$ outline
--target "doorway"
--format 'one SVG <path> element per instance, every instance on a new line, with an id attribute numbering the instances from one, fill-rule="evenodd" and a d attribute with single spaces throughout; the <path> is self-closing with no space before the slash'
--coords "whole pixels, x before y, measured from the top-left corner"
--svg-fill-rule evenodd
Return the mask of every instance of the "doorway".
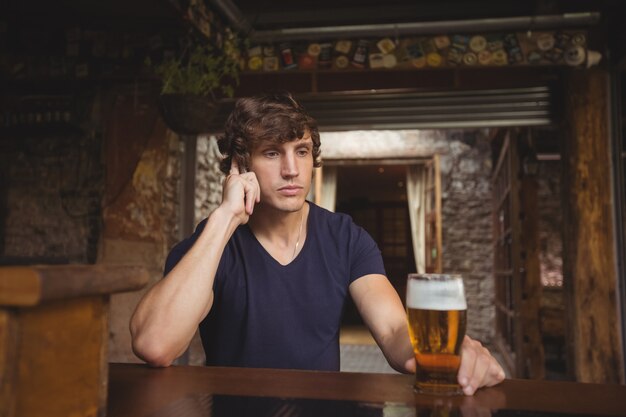
<path id="1" fill-rule="evenodd" d="M 406 165 L 345 165 L 337 167 L 337 194 L 336 211 L 350 215 L 356 223 L 365 229 L 373 238 L 381 251 L 388 278 L 402 299 L 404 298 L 407 274 L 415 271 L 415 262 L 413 254 L 406 185 Z M 363 323 L 351 299 L 346 306 L 343 322 L 344 325 L 362 325 Z"/>

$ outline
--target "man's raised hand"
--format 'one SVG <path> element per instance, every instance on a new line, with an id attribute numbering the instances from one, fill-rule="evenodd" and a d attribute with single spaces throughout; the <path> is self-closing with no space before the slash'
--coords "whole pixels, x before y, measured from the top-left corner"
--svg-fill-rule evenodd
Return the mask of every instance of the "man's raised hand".
<path id="1" fill-rule="evenodd" d="M 256 176 L 253 172 L 246 172 L 240 169 L 239 165 L 235 158 L 232 158 L 230 173 L 226 178 L 223 185 L 222 205 L 230 209 L 234 215 L 240 218 L 241 224 L 247 223 L 249 217 L 253 212 L 254 204 L 260 202 L 260 188 Z"/>

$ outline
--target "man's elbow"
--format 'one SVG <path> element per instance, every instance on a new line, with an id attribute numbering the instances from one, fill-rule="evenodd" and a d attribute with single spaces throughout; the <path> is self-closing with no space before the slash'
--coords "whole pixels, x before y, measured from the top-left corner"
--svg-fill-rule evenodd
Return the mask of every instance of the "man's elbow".
<path id="1" fill-rule="evenodd" d="M 170 366 L 177 356 L 171 352 L 171 349 L 169 349 L 161 343 L 151 340 L 147 340 L 147 338 L 133 335 L 132 342 L 132 349 L 134 354 L 149 365 L 153 367 L 166 367 Z"/>

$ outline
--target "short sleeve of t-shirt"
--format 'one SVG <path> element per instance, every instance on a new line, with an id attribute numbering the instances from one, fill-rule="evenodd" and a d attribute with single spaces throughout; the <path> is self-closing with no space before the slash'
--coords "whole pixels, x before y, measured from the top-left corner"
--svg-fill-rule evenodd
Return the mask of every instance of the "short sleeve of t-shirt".
<path id="1" fill-rule="evenodd" d="M 199 223 L 196 228 L 192 235 L 176 244 L 171 250 L 167 257 L 165 264 L 164 271 L 164 276 L 168 274 L 177 264 L 191 247 L 192 247 L 199 235 L 202 231 L 206 225 L 207 219 L 205 219 Z"/>
<path id="2" fill-rule="evenodd" d="M 350 216 L 340 213 L 333 213 L 323 208 L 311 204 L 310 214 L 313 218 L 315 226 L 316 239 L 323 243 L 323 247 L 319 247 L 319 251 L 328 254 L 329 251 L 337 254 L 337 267 L 342 269 L 344 265 L 348 268 L 345 272 L 349 284 L 363 276 L 371 274 L 380 274 L 385 275 L 385 271 L 381 253 L 373 238 L 361 227 L 355 224 Z"/>
<path id="3" fill-rule="evenodd" d="M 353 230 L 354 236 L 353 248 L 350 263 L 350 283 L 359 278 L 365 275 L 372 274 L 386 274 L 383 263 L 382 257 L 379 249 L 375 242 L 372 238 L 365 230 L 351 222 Z"/>

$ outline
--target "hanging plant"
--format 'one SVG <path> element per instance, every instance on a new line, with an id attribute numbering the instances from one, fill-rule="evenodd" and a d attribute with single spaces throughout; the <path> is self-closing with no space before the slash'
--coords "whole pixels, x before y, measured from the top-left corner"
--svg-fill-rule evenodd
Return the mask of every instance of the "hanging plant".
<path id="1" fill-rule="evenodd" d="M 231 98 L 234 94 L 234 87 L 239 83 L 240 59 L 239 40 L 236 35 L 227 30 L 223 48 L 219 49 L 209 43 L 197 44 L 189 44 L 179 58 L 168 58 L 155 65 L 148 61 L 148 65 L 153 68 L 154 74 L 160 78 L 162 82 L 160 101 L 161 112 L 165 121 L 174 132 L 185 134 L 194 134 L 207 133 L 212 119 L 218 111 L 218 99 L 225 96 Z"/>

